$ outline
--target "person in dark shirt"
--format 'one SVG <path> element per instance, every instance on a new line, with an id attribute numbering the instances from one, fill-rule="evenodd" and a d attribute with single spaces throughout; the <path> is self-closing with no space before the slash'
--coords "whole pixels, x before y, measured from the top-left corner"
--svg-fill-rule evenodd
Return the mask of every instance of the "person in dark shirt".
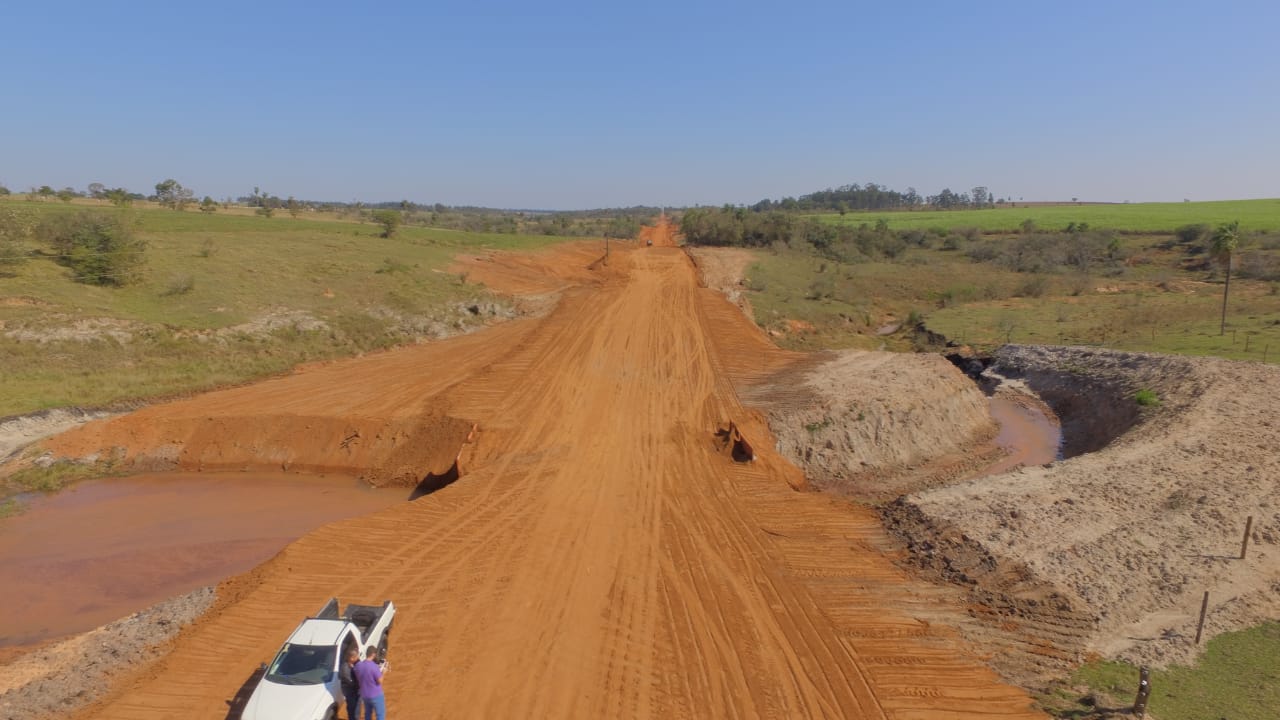
<path id="1" fill-rule="evenodd" d="M 353 671 L 354 665 L 359 661 L 359 652 L 357 648 L 353 647 L 349 649 L 346 657 L 339 667 L 339 675 L 342 691 L 345 699 L 347 712 L 347 720 L 358 720 L 360 701 L 359 686 Z"/>

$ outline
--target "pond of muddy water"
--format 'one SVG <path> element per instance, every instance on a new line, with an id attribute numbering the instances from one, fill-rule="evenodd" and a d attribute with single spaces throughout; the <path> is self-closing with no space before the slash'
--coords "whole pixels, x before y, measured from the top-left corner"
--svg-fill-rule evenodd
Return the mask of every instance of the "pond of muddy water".
<path id="1" fill-rule="evenodd" d="M 249 570 L 313 528 L 340 519 L 366 514 L 405 500 L 409 490 L 373 490 L 353 478 L 253 473 L 161 473 L 83 482 L 57 494 L 30 500 L 23 513 L 0 521 L 0 647 L 29 644 L 88 630 L 169 598 Z"/>
<path id="2" fill-rule="evenodd" d="M 1062 436 L 1061 428 L 1053 414 L 1036 399 L 1006 394 L 998 394 L 990 398 L 990 414 L 1000 427 L 994 443 L 1009 453 L 983 470 L 979 475 L 996 475 L 1021 466 L 1045 465 L 1061 458 Z"/>

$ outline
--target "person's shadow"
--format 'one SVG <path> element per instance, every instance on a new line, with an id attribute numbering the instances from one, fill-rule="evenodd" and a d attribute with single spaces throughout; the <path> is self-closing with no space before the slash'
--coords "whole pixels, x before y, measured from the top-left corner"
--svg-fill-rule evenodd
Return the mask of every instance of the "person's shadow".
<path id="1" fill-rule="evenodd" d="M 264 664 L 256 669 L 242 685 L 231 700 L 226 701 L 229 708 L 224 720 L 240 720 L 245 707 L 256 686 L 265 673 L 266 668 Z"/>

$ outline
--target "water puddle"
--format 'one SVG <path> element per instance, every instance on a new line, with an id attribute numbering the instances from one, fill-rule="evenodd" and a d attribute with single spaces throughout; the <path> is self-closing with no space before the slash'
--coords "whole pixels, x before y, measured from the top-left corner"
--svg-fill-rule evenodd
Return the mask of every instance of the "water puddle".
<path id="1" fill-rule="evenodd" d="M 982 471 L 979 475 L 993 475 L 1003 473 L 1019 466 L 1045 465 L 1061 458 L 1062 436 L 1061 427 L 1049 410 L 1033 399 L 1021 396 L 1001 393 L 990 398 L 990 414 L 1000 427 L 994 443 L 1009 453 Z"/>
<path id="2" fill-rule="evenodd" d="M 0 647 L 35 643 L 93 628 L 172 597 L 249 570 L 309 530 L 335 520 L 366 514 L 405 500 L 409 490 L 372 490 L 352 478 L 253 473 L 161 473 L 83 482 L 57 494 L 32 500 L 22 514 L 0 521 Z"/>

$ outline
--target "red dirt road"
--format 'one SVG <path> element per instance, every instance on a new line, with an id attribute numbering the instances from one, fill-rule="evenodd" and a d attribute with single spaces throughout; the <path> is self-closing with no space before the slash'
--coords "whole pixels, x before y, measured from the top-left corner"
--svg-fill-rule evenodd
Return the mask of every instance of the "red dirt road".
<path id="1" fill-rule="evenodd" d="M 655 247 L 617 253 L 596 283 L 568 290 L 554 311 L 543 319 L 517 321 L 468 337 L 315 368 L 290 377 L 153 408 L 70 433 L 49 444 L 68 454 L 123 444 L 134 458 L 175 457 L 184 465 L 276 463 L 343 468 L 437 464 L 459 448 L 455 424 L 479 423 L 478 439 L 464 449 L 465 476 L 433 494 L 363 517 L 327 525 L 301 538 L 264 566 L 223 586 L 220 604 L 181 637 L 156 668 L 87 713 L 91 718 L 228 718 L 228 702 L 301 618 L 334 594 L 345 601 L 398 603 L 387 687 L 391 717 L 653 717 L 1037 718 L 1025 693 L 1007 686 L 963 649 L 953 632 L 912 618 L 911 609 L 934 601 L 878 551 L 883 531 L 874 515 L 832 498 L 793 490 L 804 479 L 777 454 L 758 416 L 741 406 L 732 383 L 788 360 L 716 292 L 699 287 L 695 270 L 682 251 Z M 758 461 L 735 464 L 714 436 L 732 417 L 755 443 Z"/>

